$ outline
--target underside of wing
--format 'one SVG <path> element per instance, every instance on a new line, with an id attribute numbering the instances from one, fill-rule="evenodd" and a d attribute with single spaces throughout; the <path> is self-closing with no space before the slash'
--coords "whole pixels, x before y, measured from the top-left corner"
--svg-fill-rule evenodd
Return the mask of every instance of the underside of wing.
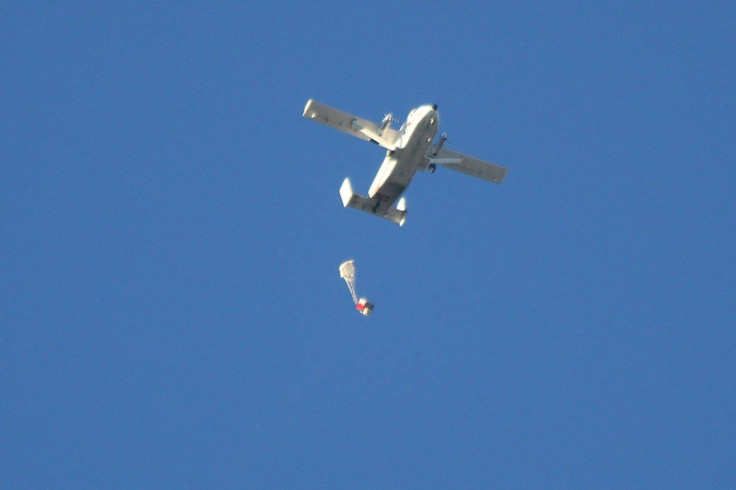
<path id="1" fill-rule="evenodd" d="M 430 158 L 431 163 L 435 164 L 495 183 L 500 183 L 506 176 L 508 169 L 499 165 L 489 162 L 442 147 L 437 153 Z"/>
<path id="2" fill-rule="evenodd" d="M 328 106 L 311 99 L 307 103 L 303 113 L 303 117 L 319 122 L 344 132 L 352 135 L 365 141 L 370 141 L 390 150 L 394 150 L 400 135 L 398 131 L 389 127 L 384 128 L 373 122 L 350 114 Z"/>

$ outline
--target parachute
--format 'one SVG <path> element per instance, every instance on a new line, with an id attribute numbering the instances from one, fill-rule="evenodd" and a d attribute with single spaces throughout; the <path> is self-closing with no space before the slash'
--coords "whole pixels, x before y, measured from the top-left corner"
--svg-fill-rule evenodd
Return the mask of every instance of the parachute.
<path id="1" fill-rule="evenodd" d="M 354 303 L 358 304 L 358 300 L 355 289 L 355 271 L 354 260 L 349 260 L 342 263 L 339 268 L 340 277 L 344 279 L 349 289 L 353 299 Z"/>
<path id="2" fill-rule="evenodd" d="M 355 273 L 356 269 L 354 264 L 354 260 L 351 259 L 342 263 L 339 267 L 340 277 L 344 279 L 350 291 L 353 300 L 356 305 L 356 309 L 365 316 L 370 315 L 374 306 L 374 305 L 368 302 L 366 298 L 358 298 L 355 287 Z"/>

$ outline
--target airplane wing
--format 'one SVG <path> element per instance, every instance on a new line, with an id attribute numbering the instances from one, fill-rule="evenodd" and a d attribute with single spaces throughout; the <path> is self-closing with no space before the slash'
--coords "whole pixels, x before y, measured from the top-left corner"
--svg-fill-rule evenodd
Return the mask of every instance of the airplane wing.
<path id="1" fill-rule="evenodd" d="M 437 153 L 429 158 L 431 162 L 459 172 L 495 183 L 499 184 L 506 176 L 508 169 L 499 165 L 481 160 L 477 158 L 457 152 L 441 147 Z"/>
<path id="2" fill-rule="evenodd" d="M 389 127 L 383 129 L 377 124 L 371 121 L 344 112 L 310 99 L 304 108 L 303 117 L 314 120 L 354 136 L 363 140 L 372 142 L 390 150 L 396 149 L 396 144 L 400 136 L 400 132 Z"/>

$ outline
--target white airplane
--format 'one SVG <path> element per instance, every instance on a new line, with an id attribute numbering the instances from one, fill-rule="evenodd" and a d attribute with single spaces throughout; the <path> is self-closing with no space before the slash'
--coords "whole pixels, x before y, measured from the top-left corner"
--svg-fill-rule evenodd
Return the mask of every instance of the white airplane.
<path id="1" fill-rule="evenodd" d="M 340 189 L 340 194 L 345 207 L 349 206 L 389 220 L 401 226 L 405 222 L 407 215 L 405 199 L 401 195 L 409 185 L 415 173 L 419 170 L 433 173 L 438 165 L 499 184 L 505 177 L 508 170 L 504 167 L 442 147 L 448 138 L 443 133 L 436 144 L 432 142 L 438 130 L 439 118 L 436 105 L 424 105 L 411 110 L 405 122 L 399 129 L 390 128 L 391 122 L 395 122 L 391 114 L 386 115 L 380 125 L 365 119 L 354 116 L 310 99 L 304 108 L 303 117 L 317 121 L 364 140 L 369 141 L 387 149 L 386 155 L 366 197 L 354 193 L 349 178 L 345 179 Z M 392 207 L 397 200 L 398 204 Z"/>

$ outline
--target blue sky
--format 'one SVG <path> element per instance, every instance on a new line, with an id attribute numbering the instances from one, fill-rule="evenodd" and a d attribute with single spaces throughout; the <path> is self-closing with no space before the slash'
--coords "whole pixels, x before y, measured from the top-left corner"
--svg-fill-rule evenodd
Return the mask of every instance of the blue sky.
<path id="1" fill-rule="evenodd" d="M 15 488 L 729 488 L 736 486 L 736 359 L 736 202 L 732 194 L 736 176 L 736 8 L 732 2 L 652 2 L 586 6 L 578 2 L 521 2 L 474 7 L 452 2 L 325 2 L 316 7 L 284 3 L 16 2 L 0 6 L 0 415 L 0 487 Z M 436 102 L 452 148 L 508 166 L 508 178 L 499 186 L 441 169 L 417 176 L 406 194 L 409 216 L 403 228 L 341 206 L 337 189 L 347 175 L 358 192 L 365 193 L 383 157 L 382 150 L 300 117 L 310 97 L 375 121 L 389 111 L 402 120 L 414 106 Z M 356 259 L 358 292 L 377 304 L 371 318 L 358 315 L 336 267 L 347 258 Z"/>

